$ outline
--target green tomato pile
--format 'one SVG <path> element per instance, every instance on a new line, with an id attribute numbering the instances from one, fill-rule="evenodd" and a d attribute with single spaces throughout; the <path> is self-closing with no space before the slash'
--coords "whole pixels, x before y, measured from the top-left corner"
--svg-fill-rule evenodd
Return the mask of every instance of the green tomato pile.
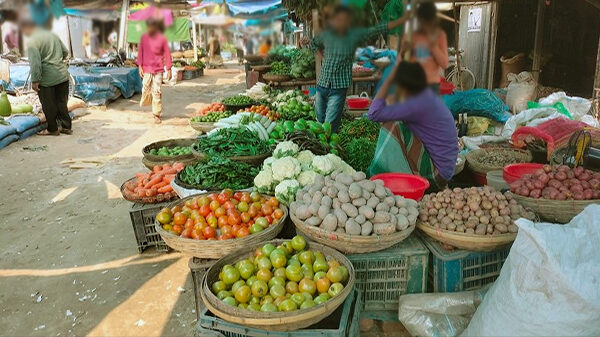
<path id="1" fill-rule="evenodd" d="M 167 156 L 175 156 L 191 154 L 191 147 L 187 146 L 176 146 L 172 147 L 162 147 L 158 149 L 151 149 L 149 153 L 152 155 L 169 157 Z"/>
<path id="2" fill-rule="evenodd" d="M 228 111 L 220 112 L 215 111 L 211 111 L 206 114 L 207 115 L 201 116 L 196 116 L 191 118 L 192 123 L 193 122 L 216 122 L 222 118 L 226 118 L 232 115 L 232 113 Z"/>
<path id="3" fill-rule="evenodd" d="M 222 104 L 227 105 L 238 106 L 247 105 L 251 105 L 255 104 L 255 101 L 249 97 L 245 95 L 237 95 L 233 96 L 227 97 L 222 100 Z"/>
<path id="4" fill-rule="evenodd" d="M 349 270 L 334 259 L 329 260 L 319 251 L 306 250 L 306 242 L 303 236 L 296 236 L 291 241 L 287 241 L 276 247 L 271 242 L 257 249 L 251 257 L 240 261 L 234 265 L 224 265 L 219 274 L 219 281 L 214 282 L 211 286 L 213 293 L 221 300 L 227 304 L 252 311 L 273 312 L 289 312 L 302 309 L 306 309 L 324 303 L 342 292 L 349 277 Z"/>

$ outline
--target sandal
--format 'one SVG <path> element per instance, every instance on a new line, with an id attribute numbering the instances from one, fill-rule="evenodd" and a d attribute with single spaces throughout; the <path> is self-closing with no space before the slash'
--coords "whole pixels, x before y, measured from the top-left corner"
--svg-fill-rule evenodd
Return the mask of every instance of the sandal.
<path id="1" fill-rule="evenodd" d="M 161 124 L 162 122 L 163 121 L 159 118 L 161 117 L 155 116 L 154 115 L 154 120 L 155 124 Z"/>
<path id="2" fill-rule="evenodd" d="M 38 131 L 37 135 L 44 136 L 58 136 L 60 135 L 60 131 L 56 130 L 58 131 L 51 132 L 47 130 L 44 130 L 39 132 Z"/>
<path id="3" fill-rule="evenodd" d="M 73 134 L 73 130 L 72 129 L 60 128 L 59 127 L 59 132 L 65 134 L 69 135 Z"/>

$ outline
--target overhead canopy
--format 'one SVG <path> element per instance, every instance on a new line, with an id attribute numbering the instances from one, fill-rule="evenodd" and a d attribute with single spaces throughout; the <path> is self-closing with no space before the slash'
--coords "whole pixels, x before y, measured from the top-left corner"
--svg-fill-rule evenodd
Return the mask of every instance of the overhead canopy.
<path id="1" fill-rule="evenodd" d="M 69 8 L 65 8 L 67 15 L 85 18 L 102 21 L 115 21 L 120 18 L 120 14 L 118 11 L 110 9 L 83 10 Z"/>

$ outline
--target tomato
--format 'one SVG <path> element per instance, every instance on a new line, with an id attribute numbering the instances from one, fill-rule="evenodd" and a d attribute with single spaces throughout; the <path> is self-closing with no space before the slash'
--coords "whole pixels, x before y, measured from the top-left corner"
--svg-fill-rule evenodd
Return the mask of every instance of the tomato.
<path id="1" fill-rule="evenodd" d="M 233 198 L 236 200 L 241 201 L 241 196 L 242 198 L 243 193 L 238 191 L 239 192 L 235 192 L 233 195 Z"/>
<path id="2" fill-rule="evenodd" d="M 252 218 L 257 217 L 260 211 L 260 207 L 257 207 L 253 204 L 252 204 L 249 209 L 248 212 L 251 217 Z"/>
<path id="3" fill-rule="evenodd" d="M 230 198 L 234 195 L 234 191 L 231 189 L 224 189 L 221 193 L 226 195 L 229 199 Z"/>
<path id="4" fill-rule="evenodd" d="M 210 210 L 214 211 L 220 207 L 221 207 L 221 205 L 218 201 L 214 200 L 212 201 L 211 201 L 209 205 L 210 209 Z"/>
<path id="5" fill-rule="evenodd" d="M 187 238 L 191 238 L 191 235 L 192 229 L 184 229 L 180 226 L 178 225 L 174 225 L 172 229 L 174 233 L 181 236 L 182 237 Z"/>
<path id="6" fill-rule="evenodd" d="M 191 209 L 193 209 L 197 208 L 197 204 L 194 199 L 189 199 L 184 202 L 184 204 L 185 206 Z"/>
<path id="7" fill-rule="evenodd" d="M 171 209 L 171 213 L 174 214 L 178 212 L 181 212 L 182 210 L 181 206 L 177 205 L 175 206 Z"/>
<path id="8" fill-rule="evenodd" d="M 277 197 L 273 197 L 269 198 L 267 202 L 268 202 L 268 204 L 272 206 L 274 208 L 278 207 L 279 205 L 279 201 L 275 198 Z"/>
<path id="9" fill-rule="evenodd" d="M 216 200 L 217 200 L 217 198 L 218 194 L 214 193 L 212 193 L 208 195 L 209 200 L 213 201 Z"/>
<path id="10" fill-rule="evenodd" d="M 260 217 L 256 219 L 255 223 L 263 227 L 264 228 L 268 227 L 268 223 L 267 219 L 263 217 Z"/>
<path id="11" fill-rule="evenodd" d="M 230 200 L 230 197 L 223 193 L 220 193 L 217 197 L 217 201 L 221 204 L 223 204 Z"/>
<path id="12" fill-rule="evenodd" d="M 226 209 L 224 207 L 220 207 L 215 210 L 214 211 L 215 216 L 220 217 L 226 214 Z"/>
<path id="13" fill-rule="evenodd" d="M 197 198 L 197 203 L 200 207 L 209 205 L 211 200 L 206 196 L 202 196 L 202 197 Z"/>
<path id="14" fill-rule="evenodd" d="M 172 212 L 171 209 L 170 209 L 166 207 L 160 210 L 161 214 L 163 212 L 168 214 L 172 216 Z"/>
<path id="15" fill-rule="evenodd" d="M 221 235 L 228 235 L 233 233 L 233 230 L 231 226 L 227 225 L 220 228 L 221 232 Z"/>
<path id="16" fill-rule="evenodd" d="M 241 195 L 240 201 L 247 202 L 245 203 L 250 203 L 252 202 L 252 198 L 250 197 L 250 193 L 246 192 L 242 192 L 242 197 Z"/>
<path id="17" fill-rule="evenodd" d="M 247 202 L 243 201 L 237 205 L 237 209 L 241 212 L 247 212 L 249 210 L 249 206 Z"/>
<path id="18" fill-rule="evenodd" d="M 269 224 L 272 224 L 273 222 L 273 217 L 269 215 L 265 216 L 265 218 Z"/>
<path id="19" fill-rule="evenodd" d="M 248 212 L 242 212 L 240 215 L 241 220 L 243 223 L 247 223 L 249 222 L 251 218 Z"/>
<path id="20" fill-rule="evenodd" d="M 204 205 L 200 207 L 199 212 L 203 217 L 207 217 L 210 213 L 211 212 L 211 208 L 208 205 Z"/>
<path id="21" fill-rule="evenodd" d="M 231 225 L 231 226 L 240 224 L 241 221 L 240 216 L 234 213 L 228 216 L 228 224 Z"/>
<path id="22" fill-rule="evenodd" d="M 235 206 L 231 200 L 226 201 L 223 205 L 223 207 L 227 210 L 235 208 Z"/>
<path id="23" fill-rule="evenodd" d="M 174 214 L 173 222 L 176 226 L 177 225 L 183 226 L 187 220 L 187 217 L 183 214 L 180 212 L 178 212 Z"/>
<path id="24" fill-rule="evenodd" d="M 167 212 L 163 210 L 157 214 L 157 221 L 162 224 L 167 224 L 171 222 L 172 220 L 172 216 L 170 210 Z"/>
<path id="25" fill-rule="evenodd" d="M 206 219 L 208 225 L 212 228 L 217 228 L 218 224 L 218 219 L 214 215 L 210 214 Z"/>
<path id="26" fill-rule="evenodd" d="M 197 240 L 202 240 L 204 239 L 203 235 L 196 230 L 192 230 L 191 233 L 191 238 Z"/>
<path id="27" fill-rule="evenodd" d="M 189 220 L 188 218 L 184 225 L 184 227 L 185 229 L 192 228 L 195 226 L 195 221 L 190 218 Z"/>
<path id="28" fill-rule="evenodd" d="M 283 210 L 279 208 L 276 208 L 273 213 L 273 217 L 278 220 L 282 218 L 284 214 Z"/>
<path id="29" fill-rule="evenodd" d="M 238 232 L 237 231 L 241 228 L 241 226 L 237 224 L 232 226 L 233 232 L 234 234 Z"/>
<path id="30" fill-rule="evenodd" d="M 228 225 L 228 217 L 224 215 L 218 217 L 218 228 L 222 228 L 224 226 Z"/>
<path id="31" fill-rule="evenodd" d="M 203 229 L 203 233 L 204 237 L 208 239 L 217 237 L 216 236 L 216 230 L 212 227 L 208 226 Z"/>
<path id="32" fill-rule="evenodd" d="M 240 238 L 248 236 L 250 234 L 247 228 L 243 227 L 242 227 L 237 231 L 236 236 L 238 238 Z"/>
<path id="33" fill-rule="evenodd" d="M 252 192 L 250 195 L 251 199 L 256 202 L 257 201 L 259 201 L 261 197 L 260 193 L 256 192 Z"/>

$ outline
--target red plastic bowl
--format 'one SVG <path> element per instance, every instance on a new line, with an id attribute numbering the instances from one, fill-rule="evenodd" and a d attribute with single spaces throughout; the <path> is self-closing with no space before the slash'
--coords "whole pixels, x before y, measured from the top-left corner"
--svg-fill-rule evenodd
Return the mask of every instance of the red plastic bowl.
<path id="1" fill-rule="evenodd" d="M 348 99 L 347 100 L 347 104 L 350 109 L 365 109 L 369 106 L 371 102 L 370 99 L 366 98 L 350 98 Z"/>
<path id="2" fill-rule="evenodd" d="M 429 188 L 430 184 L 428 180 L 422 177 L 410 174 L 398 173 L 383 173 L 371 177 L 370 180 L 376 180 L 378 179 L 383 180 L 385 187 L 389 188 L 395 195 L 400 195 L 404 197 L 418 201 L 422 198 L 426 190 Z"/>
<path id="3" fill-rule="evenodd" d="M 506 182 L 510 184 L 518 179 L 525 174 L 533 174 L 537 170 L 543 168 L 544 166 L 543 164 L 533 163 L 518 163 L 516 164 L 511 164 L 504 167 L 503 172 L 503 177 Z"/>

